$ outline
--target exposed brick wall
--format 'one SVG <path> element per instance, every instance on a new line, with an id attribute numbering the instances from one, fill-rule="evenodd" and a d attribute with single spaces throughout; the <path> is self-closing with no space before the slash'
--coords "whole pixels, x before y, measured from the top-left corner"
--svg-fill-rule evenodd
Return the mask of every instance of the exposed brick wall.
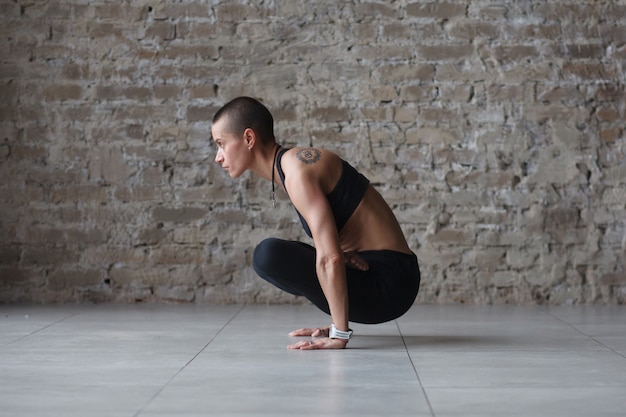
<path id="1" fill-rule="evenodd" d="M 155 301 L 210 302 L 291 302 L 295 300 L 260 282 L 249 266 L 254 245 L 267 235 L 306 239 L 284 194 L 275 210 L 269 200 L 270 183 L 248 176 L 232 181 L 213 161 L 215 152 L 209 140 L 210 118 L 219 105 L 240 94 L 263 98 L 277 118 L 277 136 L 283 144 L 328 147 L 357 165 L 389 200 L 422 264 L 421 302 L 514 303 L 623 303 L 626 296 L 626 190 L 625 119 L 626 5 L 624 1 L 369 1 L 151 1 L 7 0 L 0 2 L 0 302 Z"/>

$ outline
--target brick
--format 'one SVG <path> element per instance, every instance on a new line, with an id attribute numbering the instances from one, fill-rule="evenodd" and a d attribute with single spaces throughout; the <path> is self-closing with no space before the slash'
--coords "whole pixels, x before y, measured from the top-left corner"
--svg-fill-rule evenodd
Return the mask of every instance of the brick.
<path id="1" fill-rule="evenodd" d="M 192 86 L 187 89 L 189 93 L 190 98 L 195 99 L 208 99 L 217 97 L 218 86 L 214 84 L 208 85 L 202 85 Z"/>
<path id="2" fill-rule="evenodd" d="M 199 264 L 207 260 L 202 248 L 180 246 L 176 246 L 163 246 L 156 249 L 152 252 L 151 260 L 157 265 Z"/>
<path id="3" fill-rule="evenodd" d="M 121 202 L 138 202 L 161 201 L 165 198 L 165 193 L 164 191 L 153 186 L 136 186 L 132 187 L 122 186 L 115 187 L 112 197 Z"/>
<path id="4" fill-rule="evenodd" d="M 446 229 L 442 229 L 435 234 L 428 237 L 428 242 L 434 244 L 452 244 L 457 246 L 460 245 L 470 245 L 475 242 L 475 238 L 469 233 L 465 231 L 461 230 Z"/>
<path id="5" fill-rule="evenodd" d="M 366 1 L 361 3 L 357 3 L 354 8 L 354 18 L 358 21 L 364 20 L 366 21 L 380 18 L 381 17 L 396 19 L 400 16 L 399 10 L 392 4 L 388 4 L 370 1 Z"/>
<path id="6" fill-rule="evenodd" d="M 44 243 L 87 244 L 102 243 L 106 241 L 106 235 L 102 230 L 94 229 L 88 230 L 68 228 L 63 229 L 57 228 L 35 227 L 29 227 L 20 233 L 20 238 L 27 243 Z"/>
<path id="7" fill-rule="evenodd" d="M 83 90 L 81 86 L 77 85 L 58 85 L 54 86 L 49 86 L 45 88 L 44 95 L 45 99 L 49 101 L 78 100 L 81 99 L 83 95 Z"/>
<path id="8" fill-rule="evenodd" d="M 138 236 L 136 243 L 142 245 L 156 245 L 163 241 L 168 236 L 167 232 L 160 228 L 154 229 L 149 229 L 141 231 Z"/>
<path id="9" fill-rule="evenodd" d="M 67 248 L 51 247 L 36 246 L 25 248 L 22 255 L 22 265 L 28 267 L 47 267 L 57 265 L 61 259 L 63 263 L 70 264 L 78 263 L 80 259 L 80 253 Z"/>
<path id="10" fill-rule="evenodd" d="M 527 89 L 524 85 L 492 84 L 487 87 L 487 97 L 489 101 L 496 103 L 504 102 L 513 100 L 517 101 L 525 97 Z"/>
<path id="11" fill-rule="evenodd" d="M 13 266 L 13 267 L 17 266 L 20 260 L 21 254 L 21 249 L 18 247 L 4 246 L 0 246 L 0 265 L 4 267 L 9 266 Z"/>
<path id="12" fill-rule="evenodd" d="M 535 252 L 525 250 L 509 249 L 506 254 L 506 263 L 512 267 L 520 269 L 523 268 L 530 268 L 538 262 L 539 254 Z"/>
<path id="13" fill-rule="evenodd" d="M 28 286 L 30 280 L 27 271 L 22 268 L 18 268 L 11 266 L 7 267 L 0 264 L 0 277 L 3 277 L 0 280 L 0 288 L 12 289 L 14 293 L 17 287 Z M 3 301 L 8 299 L 8 297 L 1 297 Z"/>
<path id="14" fill-rule="evenodd" d="M 104 279 L 104 272 L 97 270 L 57 270 L 50 274 L 48 278 L 48 284 L 47 288 L 53 291 L 70 290 L 77 288 L 87 288 L 99 285 Z"/>
<path id="15" fill-rule="evenodd" d="M 494 48 L 493 52 L 495 57 L 502 65 L 506 65 L 518 63 L 519 61 L 526 60 L 537 57 L 538 56 L 538 52 L 535 46 L 527 45 L 513 45 L 511 46 L 502 46 Z"/>
<path id="16" fill-rule="evenodd" d="M 73 223 L 76 224 L 84 221 L 84 216 L 82 211 L 76 207 L 76 204 L 60 204 L 52 207 L 47 210 L 32 210 L 32 216 L 35 217 L 40 218 L 42 223 L 49 224 L 54 224 L 56 220 L 66 226 L 68 226 Z"/>
<path id="17" fill-rule="evenodd" d="M 406 86 L 401 89 L 400 96 L 405 102 L 410 101 L 429 101 L 435 97 L 435 90 L 431 87 L 413 85 L 415 86 Z"/>
<path id="18" fill-rule="evenodd" d="M 406 12 L 409 17 L 411 17 L 445 19 L 450 19 L 465 16 L 466 12 L 466 6 L 463 4 L 444 2 L 435 2 L 423 3 L 409 3 L 406 7 Z"/>
<path id="19" fill-rule="evenodd" d="M 502 29 L 507 33 L 511 33 L 514 38 L 527 39 L 531 38 L 534 39 L 547 39 L 551 40 L 563 35 L 561 34 L 561 25 L 557 23 L 547 22 L 540 24 L 528 24 L 528 23 L 517 25 L 508 25 Z"/>
<path id="20" fill-rule="evenodd" d="M 0 121 L 11 121 L 16 119 L 18 113 L 16 108 L 12 106 L 11 107 L 2 105 L 0 105 Z"/>
<path id="21" fill-rule="evenodd" d="M 75 203 L 82 202 L 91 202 L 102 203 L 106 202 L 108 198 L 107 193 L 107 189 L 102 187 L 87 185 L 85 186 L 75 186 L 58 188 L 51 190 L 49 200 L 54 203 L 64 203 L 71 202 Z"/>
<path id="22" fill-rule="evenodd" d="M 381 46 L 368 44 L 366 45 L 358 45 L 353 47 L 352 52 L 356 60 L 364 60 L 370 62 L 382 63 L 386 61 L 401 60 L 405 60 L 411 58 L 414 54 L 413 48 L 408 48 L 405 46 Z"/>
<path id="23" fill-rule="evenodd" d="M 89 74 L 89 69 L 87 65 L 81 64 L 70 63 L 63 66 L 62 70 L 62 74 L 65 79 L 75 81 L 87 78 Z"/>
<path id="24" fill-rule="evenodd" d="M 444 108 L 436 108 L 426 107 L 420 109 L 419 116 L 419 120 L 426 122 L 441 122 L 445 123 L 454 122 L 458 116 L 455 110 Z"/>
<path id="25" fill-rule="evenodd" d="M 215 8 L 216 17 L 218 22 L 240 22 L 242 16 L 246 16 L 247 20 L 252 20 L 258 17 L 258 10 L 253 6 L 249 5 L 239 4 L 224 3 Z"/>
<path id="26" fill-rule="evenodd" d="M 135 101 L 145 100 L 151 98 L 153 92 L 152 88 L 144 87 L 129 87 L 125 88 L 121 91 L 121 95 L 123 98 Z"/>
<path id="27" fill-rule="evenodd" d="M 188 303 L 194 301 L 196 294 L 195 290 L 187 285 L 180 285 L 172 287 L 164 288 L 158 288 L 155 290 L 155 294 L 158 299 L 161 299 L 167 302 L 183 302 Z"/>
<path id="28" fill-rule="evenodd" d="M 580 213 L 578 209 L 572 209 L 568 208 L 564 209 L 556 208 L 549 211 L 546 218 L 547 222 L 548 222 L 547 227 L 554 227 L 556 228 L 564 226 L 570 228 L 576 227 L 578 222 L 580 218 Z"/>
<path id="29" fill-rule="evenodd" d="M 472 40 L 475 38 L 483 38 L 492 39 L 497 38 L 501 32 L 501 28 L 497 25 L 493 23 L 477 21 L 461 22 L 456 21 L 451 23 L 446 26 L 447 33 L 452 37 L 467 40 Z"/>
<path id="30" fill-rule="evenodd" d="M 416 52 L 420 58 L 426 61 L 440 61 L 457 60 L 470 57 L 473 53 L 472 48 L 470 48 L 466 45 L 438 45 L 436 46 L 420 46 L 416 47 Z"/>
<path id="31" fill-rule="evenodd" d="M 601 63 L 591 63 L 569 62 L 563 63 L 562 73 L 565 78 L 591 80 L 613 80 L 617 74 L 614 66 Z"/>
<path id="32" fill-rule="evenodd" d="M 622 23 L 617 25 L 603 25 L 599 28 L 601 37 L 605 43 L 613 43 L 617 45 L 623 45 L 626 41 L 626 29 Z"/>
<path id="33" fill-rule="evenodd" d="M 14 19 L 19 18 L 20 14 L 20 4 L 16 3 L 3 2 L 0 6 L 0 16 L 2 16 L 6 19 L 7 18 L 12 18 Z"/>
<path id="34" fill-rule="evenodd" d="M 38 185 L 31 184 L 21 187 L 9 186 L 0 188 L 0 202 L 11 202 L 15 204 L 26 204 L 39 201 L 45 201 L 45 196 L 43 187 Z"/>
<path id="35" fill-rule="evenodd" d="M 607 129 L 602 129 L 599 131 L 599 135 L 600 139 L 604 142 L 614 142 L 620 138 L 622 133 L 621 129 L 617 128 L 605 128 Z"/>
<path id="36" fill-rule="evenodd" d="M 600 84 L 597 89 L 596 99 L 601 102 L 618 102 L 623 99 L 626 94 L 626 86 L 623 84 Z"/>
<path id="37" fill-rule="evenodd" d="M 228 223 L 241 223 L 239 224 L 246 223 L 249 219 L 247 214 L 241 211 L 235 210 L 226 210 L 216 214 L 216 218 L 221 222 Z"/>
<path id="38" fill-rule="evenodd" d="M 407 131 L 406 138 L 406 144 L 430 144 L 443 146 L 447 146 L 456 143 L 458 143 L 461 137 L 461 132 L 457 130 L 452 129 L 421 127 L 416 129 Z"/>
<path id="39" fill-rule="evenodd" d="M 583 105 L 585 101 L 585 98 L 578 88 L 566 86 L 564 87 L 550 87 L 546 88 L 542 87 L 537 87 L 537 101 L 538 101 L 544 104 L 556 103 L 555 104 Z"/>
<path id="40" fill-rule="evenodd" d="M 152 89 L 145 87 L 132 87 L 122 88 L 115 86 L 98 86 L 95 90 L 95 97 L 99 99 L 112 100 L 122 99 L 141 100 L 149 99 L 152 95 Z"/>
<path id="41" fill-rule="evenodd" d="M 500 268 L 505 258 L 506 253 L 503 249 L 499 248 L 486 248 L 482 249 L 476 250 L 470 252 L 469 261 L 475 265 L 482 270 L 494 270 Z"/>
<path id="42" fill-rule="evenodd" d="M 203 218 L 208 214 L 208 210 L 201 208 L 187 207 L 179 208 L 157 207 L 153 210 L 152 218 L 157 222 L 168 222 L 179 223 L 192 222 Z"/>
<path id="43" fill-rule="evenodd" d="M 189 123 L 202 122 L 207 122 L 212 120 L 212 116 L 217 110 L 216 106 L 190 106 L 187 110 L 187 120 Z"/>
<path id="44" fill-rule="evenodd" d="M 51 3 L 46 10 L 46 18 L 51 19 L 68 20 L 66 19 L 79 20 L 86 18 L 89 11 L 90 10 L 88 5 L 80 4 L 59 4 Z"/>
<path id="45" fill-rule="evenodd" d="M 89 178 L 95 181 L 99 180 L 109 183 L 116 183 L 125 180 L 133 174 L 133 169 L 126 163 L 122 150 L 118 148 L 107 148 L 103 149 L 94 149 L 89 157 Z"/>
<path id="46" fill-rule="evenodd" d="M 201 3 L 171 3 L 155 3 L 150 6 L 151 10 L 147 10 L 145 11 L 152 19 L 159 20 L 167 19 L 180 20 L 197 16 L 208 17 L 212 15 L 212 11 L 209 4 Z"/>
<path id="47" fill-rule="evenodd" d="M 380 74 L 381 79 L 391 83 L 400 83 L 405 82 L 408 80 L 414 83 L 418 81 L 429 81 L 433 79 L 435 72 L 435 66 L 430 64 L 417 65 L 394 63 L 383 63 L 375 69 L 375 73 Z"/>
<path id="48" fill-rule="evenodd" d="M 117 266 L 110 269 L 109 276 L 116 288 L 120 288 L 126 290 L 130 288 L 152 288 L 169 287 L 175 285 L 184 285 L 190 282 L 196 282 L 198 273 L 194 271 L 195 267 L 188 268 L 182 267 L 174 267 L 170 268 L 159 266 L 139 266 L 135 268 L 121 266 Z"/>
<path id="49" fill-rule="evenodd" d="M 479 7 L 475 13 L 479 19 L 491 19 L 495 20 L 496 19 L 501 20 L 506 18 L 508 13 L 508 9 L 507 5 L 494 4 L 492 5 L 488 5 L 481 7 Z"/>
<path id="50" fill-rule="evenodd" d="M 311 115 L 314 118 L 321 120 L 325 122 L 338 122 L 345 121 L 349 119 L 349 114 L 347 109 L 334 106 L 330 106 L 328 107 L 319 107 L 312 110 Z M 384 95 L 383 100 L 385 96 Z"/>
<path id="51" fill-rule="evenodd" d="M 560 3 L 556 4 L 540 4 L 535 7 L 536 12 L 550 20 L 564 20 L 580 22 L 584 21 L 589 18 L 594 9 L 590 10 L 584 3 L 579 4 L 575 3 Z"/>
<path id="52" fill-rule="evenodd" d="M 121 18 L 130 18 L 132 19 L 141 17 L 145 9 L 133 7 L 129 4 L 111 3 L 104 4 L 94 5 L 93 12 L 95 18 L 105 20 L 118 20 Z"/>
<path id="53" fill-rule="evenodd" d="M 176 25 L 168 21 L 155 21 L 150 23 L 145 32 L 145 36 L 148 38 L 157 38 L 168 41 L 176 39 Z"/>
<path id="54" fill-rule="evenodd" d="M 170 99 L 176 100 L 180 99 L 182 92 L 182 88 L 178 86 L 170 85 L 158 85 L 153 88 L 154 97 L 157 99 L 161 99 L 165 100 Z"/>
<path id="55" fill-rule="evenodd" d="M 597 59 L 603 57 L 605 54 L 605 48 L 600 44 L 572 44 L 568 45 L 565 45 L 565 55 L 574 59 Z"/>
<path id="56" fill-rule="evenodd" d="M 13 104 L 18 96 L 18 89 L 17 85 L 11 82 L 4 85 L 0 89 L 0 102 L 7 104 Z"/>
<path id="57" fill-rule="evenodd" d="M 597 119 L 602 122 L 613 122 L 623 119 L 617 109 L 612 108 L 608 108 L 604 107 L 605 108 L 598 108 L 594 114 Z"/>
<path id="58" fill-rule="evenodd" d="M 449 84 L 441 83 L 439 87 L 439 97 L 441 101 L 460 102 L 468 102 L 476 97 L 476 93 L 474 85 L 458 84 Z"/>
<path id="59" fill-rule="evenodd" d="M 395 109 L 393 119 L 395 122 L 402 123 L 414 123 L 417 119 L 418 110 L 413 108 L 399 108 Z"/>
<path id="60" fill-rule="evenodd" d="M 44 163 L 47 159 L 48 153 L 45 147 L 39 146 L 18 145 L 10 147 L 10 157 L 20 164 L 25 162 L 38 164 L 39 163 Z"/>
<path id="61" fill-rule="evenodd" d="M 381 86 L 372 89 L 372 95 L 374 99 L 378 102 L 391 102 L 395 100 L 398 96 L 396 89 L 392 86 Z M 323 120 L 327 120 L 333 116 L 329 115 L 333 113 L 332 110 L 328 112 L 324 112 Z M 347 118 L 348 116 L 345 111 L 342 112 Z M 341 121 L 341 119 L 337 118 L 333 121 Z M 336 115 L 340 117 L 340 114 Z"/>
<path id="62" fill-rule="evenodd" d="M 146 264 L 148 257 L 148 252 L 146 248 L 142 247 L 131 247 L 108 245 L 91 245 L 80 252 L 80 262 L 84 265 L 110 265 L 118 267 L 121 265 Z"/>
<path id="63" fill-rule="evenodd" d="M 600 281 L 601 285 L 612 286 L 622 286 L 626 285 L 626 273 L 619 272 L 617 273 L 605 273 L 600 277 Z"/>
<path id="64" fill-rule="evenodd" d="M 360 108 L 359 110 L 361 119 L 380 121 L 386 120 L 390 117 L 388 115 L 389 111 L 383 107 L 377 107 L 373 108 Z"/>

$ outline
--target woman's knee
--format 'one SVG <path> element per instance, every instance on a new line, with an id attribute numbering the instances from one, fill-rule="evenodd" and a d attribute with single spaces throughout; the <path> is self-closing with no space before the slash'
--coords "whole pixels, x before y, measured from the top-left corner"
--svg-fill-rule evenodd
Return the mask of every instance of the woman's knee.
<path id="1" fill-rule="evenodd" d="M 253 255 L 253 268 L 260 276 L 273 270 L 279 257 L 281 244 L 281 239 L 273 238 L 267 238 L 258 244 L 255 249 Z"/>

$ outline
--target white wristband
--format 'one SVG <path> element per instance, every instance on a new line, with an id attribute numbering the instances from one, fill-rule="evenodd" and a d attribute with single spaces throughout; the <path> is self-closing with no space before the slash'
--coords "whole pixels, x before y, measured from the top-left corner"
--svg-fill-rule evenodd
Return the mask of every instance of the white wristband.
<path id="1" fill-rule="evenodd" d="M 338 330 L 334 324 L 331 324 L 330 333 L 329 331 L 329 336 L 331 339 L 335 339 L 350 340 L 353 333 L 352 329 L 348 329 L 348 331 L 344 331 Z"/>

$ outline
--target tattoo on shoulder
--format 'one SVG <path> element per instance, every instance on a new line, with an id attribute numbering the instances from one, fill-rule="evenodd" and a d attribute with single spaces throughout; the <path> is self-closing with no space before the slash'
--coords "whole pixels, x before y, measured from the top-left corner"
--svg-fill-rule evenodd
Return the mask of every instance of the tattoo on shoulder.
<path id="1" fill-rule="evenodd" d="M 302 162 L 306 164 L 313 164 L 317 162 L 320 158 L 321 154 L 320 150 L 312 148 L 301 148 L 296 153 L 296 157 Z"/>

